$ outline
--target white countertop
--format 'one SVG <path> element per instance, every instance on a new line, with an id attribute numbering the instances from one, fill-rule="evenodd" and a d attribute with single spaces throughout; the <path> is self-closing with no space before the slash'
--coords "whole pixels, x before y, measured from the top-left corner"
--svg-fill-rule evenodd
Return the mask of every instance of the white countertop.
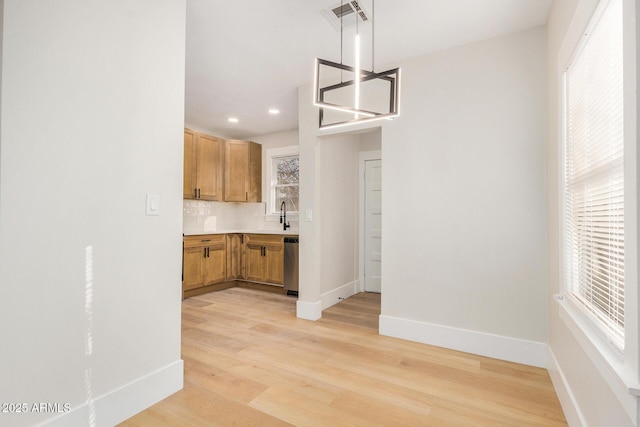
<path id="1" fill-rule="evenodd" d="M 299 235 L 299 230 L 289 230 L 285 231 L 280 229 L 275 229 L 267 230 L 269 229 L 251 230 L 233 230 L 224 230 L 202 231 L 198 231 L 184 232 L 183 235 L 186 236 L 198 235 L 219 234 L 233 234 L 237 233 L 250 234 L 262 234 L 285 235 Z"/>

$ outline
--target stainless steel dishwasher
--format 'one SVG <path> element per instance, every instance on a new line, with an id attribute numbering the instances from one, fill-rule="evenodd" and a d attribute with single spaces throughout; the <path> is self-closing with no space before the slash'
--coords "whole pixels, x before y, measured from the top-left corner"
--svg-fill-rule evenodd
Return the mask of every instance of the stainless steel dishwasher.
<path id="1" fill-rule="evenodd" d="M 298 296 L 299 276 L 299 251 L 298 247 L 299 243 L 299 237 L 284 237 L 284 288 L 287 295 Z"/>

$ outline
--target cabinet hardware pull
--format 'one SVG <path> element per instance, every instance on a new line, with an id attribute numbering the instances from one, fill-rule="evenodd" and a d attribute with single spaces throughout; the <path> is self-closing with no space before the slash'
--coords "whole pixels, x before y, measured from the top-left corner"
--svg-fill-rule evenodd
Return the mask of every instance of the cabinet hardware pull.
<path id="1" fill-rule="evenodd" d="M 204 239 L 206 240 L 201 240 L 201 242 L 209 242 L 212 240 L 210 239 Z"/>
<path id="2" fill-rule="evenodd" d="M 207 256 L 209 259 L 210 255 L 210 247 L 207 247 Z"/>
<path id="3" fill-rule="evenodd" d="M 207 258 L 206 257 L 206 248 L 207 247 L 203 248 L 203 257 Z"/>
<path id="4" fill-rule="evenodd" d="M 201 197 L 201 190 L 202 189 L 198 188 L 198 199 L 202 198 Z"/>
<path id="5" fill-rule="evenodd" d="M 246 194 L 245 199 L 245 201 L 248 201 L 248 192 L 244 193 Z"/>
<path id="6" fill-rule="evenodd" d="M 193 197 L 196 198 L 197 198 L 197 188 L 194 188 L 193 193 Z"/>

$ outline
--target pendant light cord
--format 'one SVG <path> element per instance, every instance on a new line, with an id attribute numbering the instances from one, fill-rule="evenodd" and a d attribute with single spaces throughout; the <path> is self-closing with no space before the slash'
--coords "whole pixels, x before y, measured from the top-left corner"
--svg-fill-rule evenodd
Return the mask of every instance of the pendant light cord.
<path id="1" fill-rule="evenodd" d="M 343 65 L 343 17 L 344 13 L 343 9 L 344 5 L 344 1 L 342 0 L 341 0 L 340 17 L 340 64 Z M 343 72 L 341 68 L 340 73 L 341 84 L 342 82 L 343 84 Z"/>
<path id="2" fill-rule="evenodd" d="M 372 0 L 372 21 L 371 19 L 372 27 L 372 64 L 371 71 L 374 72 L 375 64 L 375 0 Z"/>

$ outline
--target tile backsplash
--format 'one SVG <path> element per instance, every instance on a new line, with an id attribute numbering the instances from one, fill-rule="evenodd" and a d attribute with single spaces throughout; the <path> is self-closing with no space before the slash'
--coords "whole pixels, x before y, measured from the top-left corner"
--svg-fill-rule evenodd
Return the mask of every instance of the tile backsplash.
<path id="1" fill-rule="evenodd" d="M 280 230 L 282 225 L 276 221 L 265 221 L 265 203 L 236 203 L 193 200 L 183 200 L 183 233 L 188 234 L 196 234 L 229 230 Z M 297 221 L 290 221 L 292 230 L 299 228 Z"/>
<path id="2" fill-rule="evenodd" d="M 250 229 L 261 229 L 265 213 L 265 207 L 264 203 L 232 203 L 189 200 L 183 200 L 183 229 L 185 233 L 208 232 L 223 230 Z"/>

